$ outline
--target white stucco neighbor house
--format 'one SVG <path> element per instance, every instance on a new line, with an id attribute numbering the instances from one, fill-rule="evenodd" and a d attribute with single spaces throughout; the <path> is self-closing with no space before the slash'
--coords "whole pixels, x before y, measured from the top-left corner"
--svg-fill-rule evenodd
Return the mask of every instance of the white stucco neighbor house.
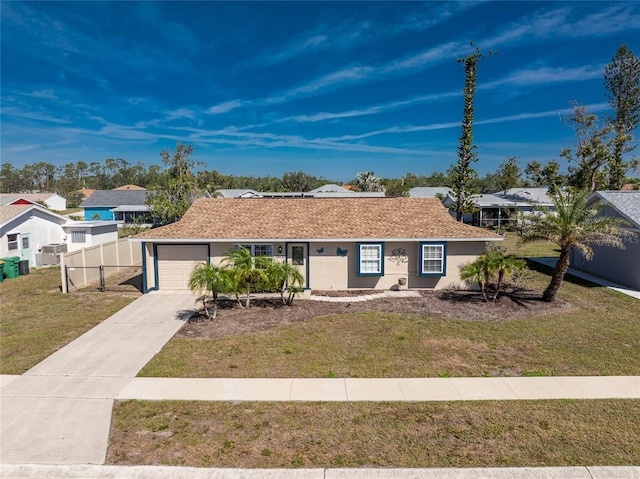
<path id="1" fill-rule="evenodd" d="M 64 239 L 67 246 L 67 252 L 75 251 L 87 247 L 118 240 L 118 221 L 69 221 L 61 226 L 65 234 Z"/>
<path id="2" fill-rule="evenodd" d="M 463 286 L 459 276 L 460 266 L 476 259 L 485 249 L 485 242 L 502 240 L 501 236 L 455 221 L 437 198 L 291 198 L 278 199 L 256 198 L 233 199 L 213 198 L 196 200 L 179 222 L 142 232 L 129 240 L 141 243 L 143 258 L 143 287 L 145 292 L 156 290 L 187 289 L 189 275 L 199 262 L 219 263 L 231 248 L 246 247 L 256 256 L 265 256 L 297 266 L 304 277 L 304 288 L 323 290 L 374 289 L 384 290 L 399 287 L 435 289 Z"/>
<path id="3" fill-rule="evenodd" d="M 28 260 L 31 267 L 37 265 L 36 256 L 44 245 L 64 243 L 64 233 L 62 226 L 68 219 L 36 204 L 20 204 L 0 206 L 0 257 L 19 257 L 23 260 Z"/>
<path id="4" fill-rule="evenodd" d="M 0 206 L 0 257 L 19 257 L 23 260 L 28 260 L 30 267 L 39 266 L 50 263 L 43 262 L 43 251 L 47 251 L 46 247 L 53 246 L 64 246 L 65 251 L 73 251 L 88 246 L 109 241 L 117 240 L 117 222 L 89 222 L 71 221 L 66 217 L 55 213 L 37 204 L 19 204 L 13 205 Z"/>
<path id="5" fill-rule="evenodd" d="M 588 206 L 600 206 L 598 215 L 619 218 L 623 219 L 626 223 L 625 229 L 633 234 L 624 239 L 625 249 L 602 246 L 592 246 L 594 257 L 588 262 L 577 250 L 572 250 L 570 260 L 572 267 L 590 274 L 640 291 L 640 191 L 597 191 L 591 195 L 588 201 Z"/>

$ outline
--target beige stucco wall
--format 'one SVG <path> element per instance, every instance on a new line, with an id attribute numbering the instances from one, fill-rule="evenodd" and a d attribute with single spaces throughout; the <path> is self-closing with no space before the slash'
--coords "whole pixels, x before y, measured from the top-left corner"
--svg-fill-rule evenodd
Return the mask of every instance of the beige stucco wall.
<path id="1" fill-rule="evenodd" d="M 370 277 L 357 275 L 357 242 L 313 242 L 308 244 L 308 253 L 309 269 L 308 288 L 318 290 L 373 289 L 387 290 L 397 285 L 400 278 L 407 278 L 407 288 L 439 289 L 466 286 L 459 279 L 460 266 L 476 259 L 484 250 L 484 242 L 447 242 L 446 276 L 422 277 L 418 275 L 419 242 L 385 242 L 385 253 L 384 276 L 374 276 Z M 153 244 L 146 243 L 146 267 L 147 287 L 152 290 L 155 286 L 155 277 L 153 251 Z M 220 264 L 226 252 L 232 247 L 234 243 L 210 243 L 210 261 L 214 264 Z M 287 247 L 285 242 L 272 242 L 275 261 L 284 261 Z M 405 256 L 396 254 L 401 250 L 407 251 Z M 342 252 L 347 251 L 344 256 L 338 254 L 338 247 Z M 283 253 L 277 252 L 280 245 Z"/>
<path id="2" fill-rule="evenodd" d="M 155 283 L 154 265 L 153 250 L 153 243 L 145 243 L 144 250 L 144 256 L 146 263 L 143 263 L 145 267 L 145 271 L 146 285 L 149 290 L 153 289 L 157 286 Z"/>
<path id="3" fill-rule="evenodd" d="M 447 242 L 446 276 L 418 276 L 419 242 L 385 242 L 385 253 L 384 276 L 358 276 L 357 253 L 357 242 L 340 244 L 332 243 L 311 243 L 310 248 L 310 285 L 312 289 L 326 290 L 331 289 L 376 289 L 387 290 L 397 285 L 400 278 L 407 278 L 407 288 L 439 289 L 464 286 L 459 277 L 460 266 L 476 259 L 484 250 L 484 242 Z M 342 251 L 347 250 L 347 255 L 343 257 L 336 254 L 338 246 Z M 322 254 L 316 253 L 320 249 L 324 250 Z M 407 254 L 396 254 L 401 251 Z"/>

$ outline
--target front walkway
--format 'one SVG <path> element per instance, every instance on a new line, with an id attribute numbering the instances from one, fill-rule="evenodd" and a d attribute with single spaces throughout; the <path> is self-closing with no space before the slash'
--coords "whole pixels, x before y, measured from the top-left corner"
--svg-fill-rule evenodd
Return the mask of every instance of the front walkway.
<path id="1" fill-rule="evenodd" d="M 5 463 L 79 464 L 104 464 L 114 399 L 146 363 L 155 355 L 183 324 L 183 320 L 193 311 L 194 299 L 193 294 L 149 294 L 141 297 L 49 357 L 21 376 L 5 378 L 1 381 L 0 438 L 0 462 Z"/>

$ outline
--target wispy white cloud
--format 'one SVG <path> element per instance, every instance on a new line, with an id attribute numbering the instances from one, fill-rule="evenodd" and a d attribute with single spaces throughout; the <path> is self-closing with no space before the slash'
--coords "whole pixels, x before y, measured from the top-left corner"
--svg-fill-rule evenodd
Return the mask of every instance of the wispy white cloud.
<path id="1" fill-rule="evenodd" d="M 318 95 L 328 90 L 336 90 L 344 87 L 408 75 L 431 68 L 444 61 L 463 56 L 469 52 L 469 45 L 461 42 L 447 42 L 404 57 L 375 65 L 355 65 L 344 67 L 303 84 L 262 98 L 251 100 L 230 100 L 214 108 L 210 113 L 222 113 L 245 106 L 268 106 L 286 103 L 299 98 Z M 580 16 L 580 11 L 567 7 L 543 11 L 519 21 L 514 22 L 499 33 L 478 40 L 477 45 L 487 45 L 493 48 L 503 45 L 551 38 L 600 36 L 617 32 L 638 30 L 640 26 L 640 15 L 634 5 L 616 5 L 601 11 Z M 515 73 L 511 77 L 499 80 L 491 84 L 485 84 L 481 88 L 489 88 L 502 84 L 523 85 L 530 80 L 536 83 L 556 83 L 581 79 L 590 79 L 602 74 L 602 70 L 598 71 L 599 65 L 570 69 L 546 67 Z M 603 23 L 602 28 L 597 28 L 598 23 Z"/>
<path id="2" fill-rule="evenodd" d="M 416 125 L 398 126 L 375 130 L 355 135 L 343 135 L 338 137 L 326 138 L 323 140 L 335 142 L 358 140 L 386 134 L 399 134 L 456 128 L 460 128 L 460 121 L 454 122 L 442 122 L 425 125 Z M 572 108 L 564 108 L 564 109 L 536 112 L 522 113 L 475 121 L 474 125 L 482 125 L 509 122 L 526 120 L 549 117 L 566 115 L 572 112 Z M 610 109 L 609 103 L 598 103 L 594 104 L 586 105 L 587 110 L 595 113 Z"/>
<path id="3" fill-rule="evenodd" d="M 511 86 L 525 86 L 582 81 L 602 77 L 605 65 L 601 64 L 599 65 L 586 65 L 572 68 L 541 66 L 536 68 L 527 68 L 516 71 L 501 79 L 486 83 L 481 84 L 477 89 L 492 89 L 497 87 L 506 85 Z"/>
<path id="4" fill-rule="evenodd" d="M 301 56 L 309 56 L 326 50 L 337 51 L 351 50 L 366 44 L 372 44 L 409 32 L 424 31 L 446 22 L 457 15 L 481 3 L 477 1 L 467 1 L 463 2 L 452 2 L 443 4 L 427 2 L 408 14 L 395 19 L 383 14 L 380 20 L 371 19 L 356 22 L 346 19 L 325 21 L 306 34 L 297 37 L 279 48 L 272 48 L 265 50 L 254 58 L 240 65 L 240 70 L 249 66 L 271 66 L 280 64 Z"/>
<path id="5" fill-rule="evenodd" d="M 396 74 L 399 72 L 407 73 L 413 71 L 420 70 L 438 63 L 446 59 L 451 59 L 456 57 L 460 52 L 468 49 L 468 45 L 458 42 L 449 42 L 401 59 L 394 60 L 380 67 L 378 71 L 380 75 Z"/>
<path id="6" fill-rule="evenodd" d="M 210 107 L 207 111 L 207 113 L 212 114 L 220 114 L 225 113 L 237 108 L 244 106 L 249 103 L 242 100 L 237 99 L 235 100 L 227 101 Z"/>
<path id="7" fill-rule="evenodd" d="M 483 43 L 493 48 L 508 44 L 511 42 L 525 40 L 529 41 L 536 40 L 568 38 L 600 37 L 616 33 L 631 31 L 637 31 L 640 26 L 640 14 L 636 5 L 630 4 L 616 4 L 602 10 L 582 15 L 584 10 L 581 5 L 544 10 L 513 23 L 497 34 L 484 40 Z"/>
<path id="8" fill-rule="evenodd" d="M 374 72 L 374 68 L 366 66 L 352 66 L 328 74 L 310 82 L 267 98 L 254 102 L 254 104 L 263 105 L 269 105 L 280 104 L 302 96 L 306 96 L 340 85 L 357 83 L 366 79 Z"/>
<path id="9" fill-rule="evenodd" d="M 18 118 L 58 124 L 69 124 L 72 122 L 67 119 L 55 117 L 49 114 L 42 112 L 24 110 L 20 108 L 9 106 L 2 107 L 2 116 Z"/>

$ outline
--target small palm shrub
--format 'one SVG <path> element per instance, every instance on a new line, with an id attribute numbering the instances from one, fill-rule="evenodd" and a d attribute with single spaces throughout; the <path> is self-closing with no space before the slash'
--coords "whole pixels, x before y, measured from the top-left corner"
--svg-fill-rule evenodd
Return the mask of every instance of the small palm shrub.
<path id="1" fill-rule="evenodd" d="M 478 285 L 486 302 L 491 301 L 495 303 L 503 289 L 505 280 L 509 277 L 521 278 L 526 267 L 526 261 L 518 259 L 513 255 L 507 255 L 504 247 L 497 245 L 488 245 L 485 252 L 477 258 L 477 260 L 461 267 L 461 278 L 469 283 Z M 488 285 L 493 284 L 495 290 L 493 295 L 490 299 L 488 292 Z"/>

